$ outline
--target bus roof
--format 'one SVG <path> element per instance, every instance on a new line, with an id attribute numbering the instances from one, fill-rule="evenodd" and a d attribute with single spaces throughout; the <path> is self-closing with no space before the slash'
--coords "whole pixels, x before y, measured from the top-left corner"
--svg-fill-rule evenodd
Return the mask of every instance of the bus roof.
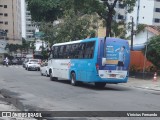
<path id="1" fill-rule="evenodd" d="M 77 43 L 84 42 L 88 42 L 99 39 L 97 38 L 85 38 L 87 39 L 73 41 L 61 43 L 57 43 L 52 46 L 55 46 L 64 45 Z"/>
<path id="2" fill-rule="evenodd" d="M 85 38 L 87 39 L 73 41 L 61 43 L 57 43 L 52 46 L 57 46 L 64 45 L 77 43 L 84 42 L 89 42 L 94 40 L 103 39 L 105 38 L 100 37 L 102 38 L 96 38 L 98 37 L 94 38 Z M 123 39 L 111 37 L 107 37 L 108 40 L 125 40 Z"/>

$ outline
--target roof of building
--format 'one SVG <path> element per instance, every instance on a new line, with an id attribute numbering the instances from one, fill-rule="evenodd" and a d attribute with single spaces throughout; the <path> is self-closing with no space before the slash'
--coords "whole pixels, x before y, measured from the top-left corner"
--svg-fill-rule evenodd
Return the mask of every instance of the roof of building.
<path id="1" fill-rule="evenodd" d="M 146 26 L 146 31 L 147 29 L 150 33 L 151 32 L 156 35 L 160 35 L 160 26 L 154 26 L 148 25 L 150 26 Z"/>

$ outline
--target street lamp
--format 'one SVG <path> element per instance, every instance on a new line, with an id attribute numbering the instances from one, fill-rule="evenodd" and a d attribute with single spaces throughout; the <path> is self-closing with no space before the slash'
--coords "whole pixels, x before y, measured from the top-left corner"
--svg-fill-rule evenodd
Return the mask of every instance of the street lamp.
<path id="1" fill-rule="evenodd" d="M 134 22 L 133 21 L 134 19 L 131 15 L 131 51 L 133 51 L 133 40 L 134 30 L 133 26 L 134 28 Z"/>

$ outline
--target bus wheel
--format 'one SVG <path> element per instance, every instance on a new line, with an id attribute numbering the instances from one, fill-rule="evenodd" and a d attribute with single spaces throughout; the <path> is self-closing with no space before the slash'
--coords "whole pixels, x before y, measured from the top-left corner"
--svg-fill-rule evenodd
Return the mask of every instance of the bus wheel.
<path id="1" fill-rule="evenodd" d="M 50 73 L 50 80 L 52 81 L 56 81 L 57 79 L 57 78 L 52 76 L 52 73 Z"/>
<path id="2" fill-rule="evenodd" d="M 76 86 L 77 85 L 76 76 L 76 75 L 73 71 L 71 74 L 71 85 Z"/>
<path id="3" fill-rule="evenodd" d="M 101 82 L 95 82 L 95 87 L 98 88 L 104 88 L 106 84 L 107 83 Z"/>

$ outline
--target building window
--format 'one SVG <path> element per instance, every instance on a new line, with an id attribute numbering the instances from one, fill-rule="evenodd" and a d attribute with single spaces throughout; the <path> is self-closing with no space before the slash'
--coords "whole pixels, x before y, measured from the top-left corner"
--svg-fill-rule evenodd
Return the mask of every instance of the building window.
<path id="1" fill-rule="evenodd" d="M 6 28 L 5 32 L 8 33 L 8 30 Z"/>
<path id="2" fill-rule="evenodd" d="M 160 2 L 160 0 L 155 0 L 158 2 Z"/>
<path id="3" fill-rule="evenodd" d="M 3 7 L 3 5 L 0 5 L 0 7 Z"/>
<path id="4" fill-rule="evenodd" d="M 7 8 L 7 5 L 4 5 L 4 8 Z"/>
<path id="5" fill-rule="evenodd" d="M 0 13 L 0 15 L 3 15 L 3 13 Z"/>
<path id="6" fill-rule="evenodd" d="M 145 6 L 142 7 L 145 8 Z"/>
<path id="7" fill-rule="evenodd" d="M 144 17 L 143 18 L 144 20 Z"/>
<path id="8" fill-rule="evenodd" d="M 124 16 L 119 14 L 118 17 L 118 19 L 124 19 Z"/>
<path id="9" fill-rule="evenodd" d="M 155 18 L 154 22 L 155 20 L 155 23 L 160 23 L 160 19 Z"/>
<path id="10" fill-rule="evenodd" d="M 6 13 L 4 13 L 4 16 L 7 17 L 9 15 Z"/>
<path id="11" fill-rule="evenodd" d="M 0 24 L 3 24 L 3 21 L 0 21 Z"/>
<path id="12" fill-rule="evenodd" d="M 5 25 L 8 25 L 8 22 L 6 20 Z"/>
<path id="13" fill-rule="evenodd" d="M 160 8 L 155 8 L 155 12 L 160 12 Z"/>

